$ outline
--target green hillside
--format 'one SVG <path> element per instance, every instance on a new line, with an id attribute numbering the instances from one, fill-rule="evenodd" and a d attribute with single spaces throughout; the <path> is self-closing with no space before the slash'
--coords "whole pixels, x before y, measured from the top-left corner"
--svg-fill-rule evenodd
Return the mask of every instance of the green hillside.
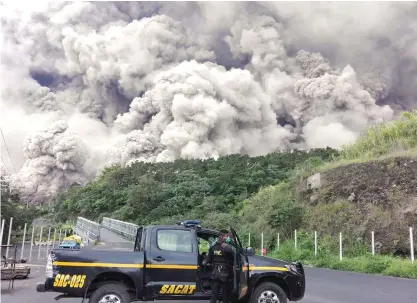
<path id="1" fill-rule="evenodd" d="M 261 157 L 251 157 L 240 155 L 232 155 L 218 159 L 198 160 L 179 160 L 168 163 L 135 163 L 129 167 L 123 168 L 116 166 L 105 170 L 95 181 L 84 187 L 74 187 L 59 196 L 55 205 L 55 212 L 56 216 L 63 219 L 73 219 L 79 215 L 99 221 L 103 216 L 109 216 L 121 220 L 133 222 L 139 224 L 162 223 L 171 223 L 184 218 L 200 218 L 205 226 L 219 227 L 240 221 L 239 213 L 244 206 L 244 202 L 258 192 L 261 187 L 274 185 L 287 180 L 293 175 L 293 171 L 308 161 L 323 163 L 330 160 L 337 155 L 337 151 L 329 148 L 315 150 L 308 152 L 296 150 L 290 153 L 276 153 Z"/>

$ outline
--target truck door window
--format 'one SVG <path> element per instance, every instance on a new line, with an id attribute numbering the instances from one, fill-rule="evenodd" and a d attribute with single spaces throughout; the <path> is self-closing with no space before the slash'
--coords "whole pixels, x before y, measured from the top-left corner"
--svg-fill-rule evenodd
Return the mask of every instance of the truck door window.
<path id="1" fill-rule="evenodd" d="M 142 234 L 140 247 L 140 251 L 145 251 L 145 247 L 147 236 L 148 229 L 146 228 L 144 228 Z"/>
<path id="2" fill-rule="evenodd" d="M 178 230 L 162 229 L 157 231 L 157 245 L 160 250 L 164 250 L 180 252 L 192 252 L 192 241 L 191 232 L 188 230 Z"/>
<path id="3" fill-rule="evenodd" d="M 139 228 L 138 228 L 136 237 L 134 251 L 143 251 L 143 242 L 144 238 L 143 233 L 143 228 L 141 227 Z"/>

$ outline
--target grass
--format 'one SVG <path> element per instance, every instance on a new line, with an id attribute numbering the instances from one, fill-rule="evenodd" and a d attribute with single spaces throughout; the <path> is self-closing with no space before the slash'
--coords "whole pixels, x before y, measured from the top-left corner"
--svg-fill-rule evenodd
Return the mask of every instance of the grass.
<path id="1" fill-rule="evenodd" d="M 312 266 L 332 269 L 370 274 L 374 274 L 406 278 L 417 279 L 417 262 L 412 263 L 410 259 L 405 259 L 381 255 L 373 255 L 365 250 L 369 247 L 362 247 L 359 245 L 351 249 L 347 249 L 348 253 L 340 261 L 338 253 L 335 250 L 335 243 L 328 242 L 319 247 L 317 256 L 314 255 L 314 243 L 312 248 L 311 241 L 302 241 L 295 251 L 293 241 L 286 241 L 280 245 L 280 250 L 271 251 L 270 256 L 274 258 L 290 261 L 300 261 L 304 264 Z M 355 252 L 358 255 L 354 256 Z"/>
<path id="2" fill-rule="evenodd" d="M 295 173 L 295 177 L 308 177 L 316 173 L 324 172 L 338 167 L 353 164 L 363 163 L 376 160 L 383 160 L 395 157 L 408 157 L 413 158 L 417 157 L 417 109 L 409 112 L 403 112 L 399 119 L 379 124 L 368 129 L 353 143 L 342 146 L 339 156 L 328 162 L 317 162 L 307 163 L 302 166 L 296 168 Z"/>
<path id="3" fill-rule="evenodd" d="M 377 157 L 387 155 L 397 151 L 405 151 L 417 148 L 417 111 L 415 110 L 410 112 L 403 112 L 400 118 L 394 121 L 380 124 L 370 128 L 356 141 L 343 147 L 340 154 L 341 158 L 346 160 Z"/>

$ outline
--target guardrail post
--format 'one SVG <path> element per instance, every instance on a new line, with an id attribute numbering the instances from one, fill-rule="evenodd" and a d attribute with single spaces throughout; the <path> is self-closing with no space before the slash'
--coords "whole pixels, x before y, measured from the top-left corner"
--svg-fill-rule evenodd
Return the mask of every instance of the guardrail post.
<path id="1" fill-rule="evenodd" d="M 53 248 L 55 248 L 56 236 L 56 228 L 54 228 L 53 241 Z"/>
<path id="2" fill-rule="evenodd" d="M 38 260 L 40 260 L 41 247 L 42 245 L 41 246 L 42 236 L 43 226 L 41 226 L 39 240 L 38 256 Z"/>
<path id="3" fill-rule="evenodd" d="M 412 227 L 408 228 L 410 229 L 410 244 L 411 260 L 413 264 L 414 262 L 414 249 L 413 234 L 413 229 Z"/>
<path id="4" fill-rule="evenodd" d="M 315 231 L 315 241 L 314 239 L 315 243 L 314 246 L 315 244 L 315 256 L 317 256 L 318 247 L 317 236 L 317 231 Z"/>
<path id="5" fill-rule="evenodd" d="M 339 238 L 339 250 L 340 252 L 339 255 L 341 261 L 343 256 L 342 247 L 342 234 L 340 231 Z"/>
<path id="6" fill-rule="evenodd" d="M 23 238 L 22 242 L 21 255 L 20 259 L 23 259 L 24 248 L 25 242 L 26 231 L 27 227 L 27 223 L 25 223 L 24 227 L 24 231 Z"/>
<path id="7" fill-rule="evenodd" d="M 47 247 L 46 254 L 46 258 L 48 257 L 49 249 L 50 244 L 49 246 L 50 241 L 51 227 L 49 227 L 49 229 L 47 241 Z"/>
<path id="8" fill-rule="evenodd" d="M 265 234 L 261 233 L 261 254 L 263 257 L 264 253 L 264 235 Z"/>
<path id="9" fill-rule="evenodd" d="M 280 233 L 278 233 L 277 236 L 277 249 L 279 252 L 280 244 Z"/>
<path id="10" fill-rule="evenodd" d="M 29 255 L 29 261 L 31 261 L 32 256 L 32 252 L 34 240 L 34 232 L 35 228 L 36 227 L 32 226 L 32 232 L 31 239 L 31 243 Z"/>
<path id="11" fill-rule="evenodd" d="M 4 244 L 3 243 L 2 241 L 3 239 L 4 227 L 5 223 L 5 219 L 2 219 L 1 231 L 0 238 L 0 245 Z"/>
<path id="12" fill-rule="evenodd" d="M 374 235 L 374 231 L 372 231 L 371 234 L 371 238 L 372 252 L 373 257 L 375 254 L 375 242 Z"/>
<path id="13" fill-rule="evenodd" d="M 9 231 L 7 245 L 9 246 L 10 245 L 11 233 L 12 229 L 13 217 L 11 217 L 10 220 Z M 6 259 L 8 258 L 9 248 L 10 247 L 7 247 L 6 250 Z"/>

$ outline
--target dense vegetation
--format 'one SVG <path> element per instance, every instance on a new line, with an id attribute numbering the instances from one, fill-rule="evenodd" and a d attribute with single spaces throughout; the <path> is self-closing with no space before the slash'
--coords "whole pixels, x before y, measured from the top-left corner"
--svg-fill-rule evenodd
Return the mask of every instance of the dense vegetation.
<path id="1" fill-rule="evenodd" d="M 337 155 L 337 151 L 329 148 L 314 150 L 309 152 L 296 150 L 290 153 L 276 153 L 261 157 L 250 157 L 242 155 L 232 155 L 218 159 L 198 160 L 179 160 L 169 163 L 135 163 L 126 168 L 116 167 L 108 168 L 93 182 L 84 187 L 75 186 L 59 196 L 55 205 L 55 214 L 61 219 L 73 219 L 77 216 L 82 216 L 99 221 L 104 216 L 108 216 L 118 219 L 143 224 L 167 222 L 174 223 L 177 219 L 192 218 L 200 218 L 205 225 L 216 227 L 224 226 L 235 222 L 237 211 L 242 209 L 244 201 L 259 191 L 261 187 L 274 185 L 286 180 L 292 175 L 294 168 L 311 159 L 316 159 L 320 161 L 328 161 Z M 282 224 L 282 220 L 276 212 L 267 219 L 274 226 Z"/>
<path id="2" fill-rule="evenodd" d="M 46 212 L 31 206 L 21 203 L 19 196 L 15 193 L 9 191 L 9 185 L 2 180 L 0 188 L 1 202 L 1 219 L 5 219 L 4 231 L 3 236 L 2 243 L 5 244 L 7 243 L 8 232 L 10 223 L 10 217 L 13 217 L 13 233 L 11 237 L 11 243 L 13 243 L 17 234 L 20 233 L 23 228 L 25 223 L 30 223 L 34 219 L 38 217 L 46 214 Z"/>

